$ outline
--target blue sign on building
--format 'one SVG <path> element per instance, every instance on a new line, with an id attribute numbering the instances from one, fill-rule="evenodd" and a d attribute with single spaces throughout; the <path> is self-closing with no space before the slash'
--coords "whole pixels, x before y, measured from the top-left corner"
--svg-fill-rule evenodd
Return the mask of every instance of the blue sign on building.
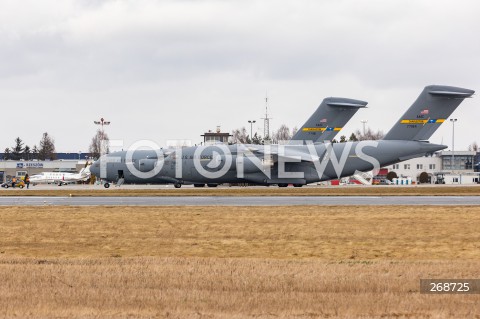
<path id="1" fill-rule="evenodd" d="M 42 162 L 21 162 L 16 164 L 16 168 L 42 168 L 44 167 Z"/>

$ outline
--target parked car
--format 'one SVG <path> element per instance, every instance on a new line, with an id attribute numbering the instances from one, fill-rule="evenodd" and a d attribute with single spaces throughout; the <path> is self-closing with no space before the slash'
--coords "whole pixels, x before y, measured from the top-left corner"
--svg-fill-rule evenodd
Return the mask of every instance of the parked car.
<path id="1" fill-rule="evenodd" d="M 19 179 L 18 179 L 14 185 L 14 187 L 17 187 L 21 189 L 25 187 L 25 184 L 23 180 Z M 7 188 L 12 187 L 12 182 L 11 180 L 6 182 L 2 184 L 1 183 L 1 187 Z"/>
<path id="2" fill-rule="evenodd" d="M 391 185 L 394 183 L 387 179 L 374 179 L 372 183 L 374 185 Z"/>

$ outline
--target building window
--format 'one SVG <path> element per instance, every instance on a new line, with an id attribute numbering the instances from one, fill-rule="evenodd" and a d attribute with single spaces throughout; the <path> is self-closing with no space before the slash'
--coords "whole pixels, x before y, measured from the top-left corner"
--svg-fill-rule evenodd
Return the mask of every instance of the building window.
<path id="1" fill-rule="evenodd" d="M 394 164 L 392 167 L 392 169 L 399 169 L 399 164 Z"/>
<path id="2" fill-rule="evenodd" d="M 16 173 L 16 177 L 20 177 L 20 178 L 25 176 L 27 172 L 25 171 L 17 171 Z"/>
<path id="3" fill-rule="evenodd" d="M 410 164 L 404 164 L 404 168 L 405 170 L 409 170 L 410 168 Z"/>
<path id="4" fill-rule="evenodd" d="M 435 164 L 429 164 L 429 168 L 430 170 L 434 170 L 435 168 Z"/>
<path id="5" fill-rule="evenodd" d="M 423 170 L 423 164 L 417 164 L 417 169 L 421 170 L 422 168 Z"/>
<path id="6" fill-rule="evenodd" d="M 454 183 L 458 183 L 459 182 L 459 178 L 455 177 L 454 176 L 453 181 Z"/>

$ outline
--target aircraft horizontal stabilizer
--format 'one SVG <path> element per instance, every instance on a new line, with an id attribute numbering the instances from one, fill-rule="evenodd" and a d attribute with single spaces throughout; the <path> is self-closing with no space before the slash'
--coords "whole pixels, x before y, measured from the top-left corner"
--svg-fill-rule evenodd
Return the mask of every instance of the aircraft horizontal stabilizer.
<path id="1" fill-rule="evenodd" d="M 330 102 L 327 102 L 327 105 L 334 107 L 356 108 L 365 108 L 368 103 L 363 101 L 355 100 L 340 98 L 329 98 L 332 99 Z"/>
<path id="2" fill-rule="evenodd" d="M 437 96 L 441 96 L 449 98 L 467 98 L 472 96 L 474 92 L 474 91 L 469 90 L 465 92 L 445 91 L 429 91 L 429 94 Z"/>

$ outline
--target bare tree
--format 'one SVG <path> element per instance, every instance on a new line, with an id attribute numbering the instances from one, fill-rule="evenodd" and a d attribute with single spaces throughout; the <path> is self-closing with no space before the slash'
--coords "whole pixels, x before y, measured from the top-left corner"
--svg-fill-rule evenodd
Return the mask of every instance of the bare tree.
<path id="1" fill-rule="evenodd" d="M 473 143 L 469 145 L 468 149 L 469 151 L 473 151 L 477 152 L 479 151 L 479 147 L 476 141 L 473 142 Z"/>
<path id="2" fill-rule="evenodd" d="M 103 130 L 99 129 L 98 129 L 96 133 L 92 139 L 89 148 L 89 152 L 91 157 L 96 158 L 98 159 L 101 155 L 110 153 L 109 152 L 109 138 L 107 134 L 101 131 Z"/>
<path id="3" fill-rule="evenodd" d="M 298 127 L 295 126 L 292 130 L 291 134 L 293 138 L 293 136 L 298 132 Z"/>
<path id="4" fill-rule="evenodd" d="M 53 137 L 49 136 L 47 132 L 43 133 L 42 138 L 39 143 L 38 158 L 40 160 L 54 160 L 56 157 L 56 152 Z"/>
<path id="5" fill-rule="evenodd" d="M 233 144 L 246 144 L 251 143 L 251 140 L 248 135 L 247 131 L 245 127 L 241 127 L 243 128 L 233 130 L 232 132 L 232 136 L 230 138 L 230 143 Z"/>
<path id="6" fill-rule="evenodd" d="M 384 135 L 383 131 L 379 131 L 381 130 L 375 132 L 369 127 L 365 132 L 365 134 L 364 135 L 361 131 L 357 129 L 355 133 L 354 133 L 358 141 L 369 140 L 378 140 L 383 139 Z"/>
<path id="7" fill-rule="evenodd" d="M 283 142 L 290 140 L 292 136 L 290 133 L 290 129 L 284 124 L 282 124 L 279 129 L 272 134 L 272 143 L 276 144 L 280 144 Z"/>

